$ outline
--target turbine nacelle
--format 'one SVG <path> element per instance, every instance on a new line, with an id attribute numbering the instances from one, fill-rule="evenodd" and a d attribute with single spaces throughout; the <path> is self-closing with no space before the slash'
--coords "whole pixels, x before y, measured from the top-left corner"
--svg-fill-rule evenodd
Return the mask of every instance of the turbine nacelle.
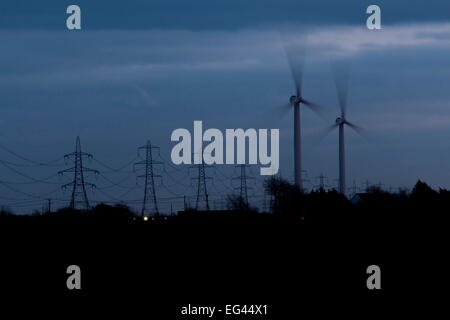
<path id="1" fill-rule="evenodd" d="M 295 104 L 296 103 L 298 99 L 297 96 L 294 95 L 290 97 L 289 101 L 291 104 Z"/>
<path id="2" fill-rule="evenodd" d="M 300 97 L 294 95 L 292 96 L 291 96 L 289 100 L 290 104 L 294 104 L 305 103 L 307 102 L 305 101 Z"/>
<path id="3" fill-rule="evenodd" d="M 340 117 L 336 118 L 336 122 L 335 120 L 336 125 L 340 125 L 345 123 L 345 119 L 341 118 L 343 117 Z"/>

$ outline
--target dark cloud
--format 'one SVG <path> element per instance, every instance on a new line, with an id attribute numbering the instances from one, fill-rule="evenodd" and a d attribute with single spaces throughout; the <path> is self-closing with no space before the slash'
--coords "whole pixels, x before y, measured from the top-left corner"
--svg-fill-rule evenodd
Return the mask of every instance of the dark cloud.
<path id="1" fill-rule="evenodd" d="M 382 22 L 388 24 L 411 22 L 448 21 L 448 12 L 450 12 L 450 2 L 446 0 L 434 0 L 431 4 L 423 0 L 380 1 L 354 0 L 339 1 L 331 0 L 267 0 L 253 1 L 231 0 L 151 0 L 106 1 L 76 0 L 46 0 L 39 1 L 17 0 L 13 1 L 3 1 L 0 5 L 0 28 L 39 28 L 61 29 L 65 28 L 66 11 L 67 5 L 76 4 L 82 8 L 83 20 L 83 29 L 171 29 L 208 30 L 232 30 L 244 28 L 256 28 L 270 25 L 299 24 L 311 24 L 315 25 L 334 24 L 364 24 L 367 16 L 365 10 L 370 4 L 378 4 L 382 9 Z"/>

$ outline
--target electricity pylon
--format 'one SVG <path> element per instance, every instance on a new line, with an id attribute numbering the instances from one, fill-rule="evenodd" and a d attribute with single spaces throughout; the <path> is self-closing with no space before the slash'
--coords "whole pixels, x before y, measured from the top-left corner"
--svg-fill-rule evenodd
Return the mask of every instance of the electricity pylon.
<path id="1" fill-rule="evenodd" d="M 151 213 L 156 216 L 160 215 L 157 203 L 155 184 L 154 178 L 162 176 L 154 174 L 154 170 L 153 165 L 159 165 L 164 163 L 158 161 L 154 161 L 152 151 L 154 149 L 158 149 L 160 148 L 151 144 L 150 140 L 148 140 L 146 145 L 138 148 L 138 156 L 140 150 L 145 150 L 145 160 L 135 163 L 134 166 L 139 165 L 145 165 L 145 174 L 139 176 L 136 178 L 144 178 L 145 183 L 144 188 L 144 196 L 142 209 L 141 214 L 143 218 L 147 209 L 147 203 L 149 197 L 152 204 L 152 208 Z"/>
<path id="2" fill-rule="evenodd" d="M 81 205 L 80 207 L 85 210 L 89 210 L 90 207 L 86 191 L 86 187 L 96 188 L 95 184 L 90 183 L 85 181 L 84 177 L 84 173 L 89 172 L 96 174 L 98 174 L 98 170 L 91 169 L 83 166 L 83 159 L 86 158 L 91 159 L 92 155 L 88 153 L 82 152 L 81 148 L 81 144 L 79 136 L 76 139 L 76 148 L 75 152 L 67 154 L 63 158 L 71 160 L 74 162 L 74 167 L 63 170 L 58 172 L 58 174 L 70 173 L 74 173 L 73 181 L 62 186 L 63 190 L 68 187 L 72 187 L 72 192 L 70 204 L 70 208 L 77 209 L 79 203 Z"/>
<path id="3" fill-rule="evenodd" d="M 326 181 L 328 181 L 328 177 L 322 174 L 315 178 L 319 180 L 318 189 L 321 190 L 321 189 L 324 190 L 329 187 L 327 183 L 326 185 Z"/>
<path id="4" fill-rule="evenodd" d="M 351 198 L 352 197 L 357 193 L 359 189 L 356 184 L 356 182 L 354 179 L 353 182 L 352 186 L 348 188 L 348 190 L 350 194 Z"/>
<path id="5" fill-rule="evenodd" d="M 235 189 L 240 189 L 240 197 L 241 201 L 243 201 L 246 208 L 247 210 L 248 208 L 248 189 L 252 189 L 253 188 L 247 186 L 247 180 L 250 179 L 254 179 L 254 177 L 248 176 L 246 172 L 246 167 L 248 167 L 248 165 L 242 164 L 236 166 L 241 168 L 240 169 L 240 176 L 232 179 L 239 179 L 240 181 L 240 186 Z"/>
<path id="6" fill-rule="evenodd" d="M 197 191 L 196 204 L 195 209 L 198 210 L 199 208 L 199 204 L 204 201 L 205 205 L 205 210 L 208 211 L 210 210 L 209 203 L 207 188 L 206 181 L 207 179 L 211 179 L 211 177 L 207 177 L 206 174 L 205 167 L 203 159 L 201 159 L 200 164 L 197 164 L 190 167 L 193 168 L 197 168 L 198 170 L 198 176 L 195 178 L 191 178 L 197 180 L 198 180 Z M 193 155 L 196 156 L 200 157 L 202 153 L 197 153 Z"/>
<path id="7" fill-rule="evenodd" d="M 309 184 L 310 183 L 310 179 L 306 178 L 308 177 L 308 174 L 306 170 L 301 170 L 302 187 L 299 189 L 303 192 L 305 192 L 307 191 L 307 187 L 306 189 L 305 184 Z"/>

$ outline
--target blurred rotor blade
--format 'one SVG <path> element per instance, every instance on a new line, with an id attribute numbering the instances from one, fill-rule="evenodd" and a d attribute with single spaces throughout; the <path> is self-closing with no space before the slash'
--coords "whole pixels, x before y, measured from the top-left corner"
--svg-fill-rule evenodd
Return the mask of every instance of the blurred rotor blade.
<path id="1" fill-rule="evenodd" d="M 348 67 L 340 65 L 333 65 L 333 73 L 338 99 L 342 117 L 345 119 L 347 102 L 348 92 L 349 74 Z"/>
<path id="2" fill-rule="evenodd" d="M 270 118 L 270 120 L 279 120 L 285 116 L 286 116 L 288 112 L 292 109 L 292 104 L 288 103 L 287 103 L 280 106 L 274 107 L 276 108 L 271 108 L 265 111 L 264 112 L 262 115 L 263 118 Z"/>
<path id="3" fill-rule="evenodd" d="M 325 138 L 328 135 L 336 128 L 340 125 L 337 124 L 332 124 L 334 125 L 329 126 L 325 128 L 324 128 L 317 133 L 315 138 L 316 138 L 318 142 L 319 142 Z"/>
<path id="4" fill-rule="evenodd" d="M 304 42 L 303 45 L 296 44 L 296 45 L 293 44 L 285 45 L 284 48 L 289 64 L 295 84 L 296 93 L 297 97 L 301 97 L 302 84 L 303 72 L 304 68 L 305 50 Z"/>
<path id="5" fill-rule="evenodd" d="M 287 115 L 288 112 L 292 110 L 292 104 L 288 103 L 284 104 L 277 109 L 279 110 L 278 113 L 280 118 L 281 118 Z"/>
<path id="6" fill-rule="evenodd" d="M 305 99 L 301 99 L 301 103 L 302 103 L 308 106 L 309 107 L 314 108 L 318 108 L 323 109 L 323 107 L 317 104 Z"/>
<path id="7" fill-rule="evenodd" d="M 363 128 L 353 124 L 353 123 L 350 122 L 346 120 L 343 122 L 350 127 L 361 136 L 369 140 L 369 139 L 364 129 Z"/>
<path id="8" fill-rule="evenodd" d="M 318 115 L 324 120 L 326 120 L 325 113 L 326 108 L 320 105 L 309 101 L 305 99 L 302 99 L 301 102 L 303 104 L 310 108 L 310 109 Z"/>

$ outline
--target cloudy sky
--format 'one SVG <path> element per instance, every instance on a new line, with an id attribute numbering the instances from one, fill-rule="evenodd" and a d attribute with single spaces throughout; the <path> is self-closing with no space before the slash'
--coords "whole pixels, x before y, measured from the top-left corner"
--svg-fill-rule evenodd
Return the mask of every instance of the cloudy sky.
<path id="1" fill-rule="evenodd" d="M 113 201 L 117 198 L 131 200 L 128 204 L 138 207 L 142 192 L 142 181 L 137 185 L 131 165 L 120 168 L 136 159 L 137 149 L 149 139 L 161 147 L 160 160 L 167 164 L 159 169 L 164 179 L 156 183 L 162 207 L 180 209 L 183 195 L 195 196 L 195 170 L 174 167 L 169 164 L 171 147 L 170 134 L 177 127 L 192 130 L 193 120 L 203 120 L 204 128 L 280 128 L 280 175 L 293 180 L 292 113 L 282 118 L 274 115 L 273 109 L 286 103 L 295 90 L 283 46 L 287 42 L 307 42 L 303 91 L 306 98 L 327 107 L 326 121 L 305 109 L 302 114 L 304 168 L 311 187 L 317 184 L 317 176 L 322 173 L 328 177 L 328 184 L 333 185 L 338 175 L 337 131 L 322 140 L 318 138 L 323 129 L 332 124 L 339 113 L 331 69 L 331 63 L 342 63 L 350 67 L 348 119 L 364 128 L 368 138 L 363 138 L 347 129 L 346 144 L 348 185 L 381 182 L 385 188 L 411 187 L 419 177 L 435 187 L 450 188 L 450 91 L 450 2 L 437 0 L 431 4 L 424 1 L 286 1 L 265 0 L 256 2 L 204 0 L 200 1 L 165 0 L 161 1 L 23 1 L 4 1 L 0 5 L 0 147 L 0 203 L 20 212 L 33 207 L 41 209 L 45 198 L 54 198 L 57 207 L 70 197 L 70 192 L 61 192 L 59 185 L 69 182 L 71 177 L 52 177 L 60 170 L 70 167 L 60 157 L 73 151 L 76 135 L 81 137 L 83 150 L 92 153 L 96 159 L 85 164 L 101 171 L 103 175 L 87 179 L 97 184 L 99 190 L 88 195 L 92 201 Z M 211 198 L 220 206 L 221 197 L 239 185 L 229 178 L 240 173 L 232 167 L 209 168 Z M 66 7 L 77 3 L 82 9 L 82 31 L 66 30 Z M 366 27 L 366 9 L 371 3 L 381 6 L 382 30 L 369 31 Z M 255 204 L 261 206 L 263 199 L 257 178 L 250 193 Z M 112 173 L 105 165 L 121 170 Z M 57 160 L 49 166 L 37 164 Z M 252 167 L 254 176 L 260 171 Z"/>

